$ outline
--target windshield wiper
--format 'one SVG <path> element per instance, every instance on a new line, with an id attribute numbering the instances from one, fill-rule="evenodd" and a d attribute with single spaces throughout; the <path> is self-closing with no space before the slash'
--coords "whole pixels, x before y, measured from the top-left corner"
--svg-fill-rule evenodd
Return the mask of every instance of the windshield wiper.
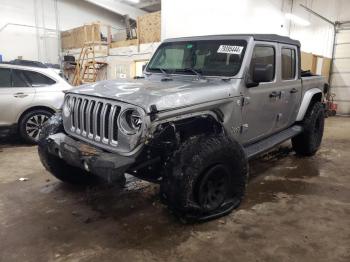
<path id="1" fill-rule="evenodd" d="M 164 69 L 162 68 L 150 68 L 150 70 L 158 70 L 166 77 L 170 77 L 169 73 Z"/>
<path id="2" fill-rule="evenodd" d="M 195 74 L 196 74 L 199 79 L 203 79 L 204 77 L 200 72 L 199 70 L 195 70 L 194 68 L 187 68 L 183 69 L 178 69 L 175 71 L 180 72 L 191 72 Z"/>
<path id="3" fill-rule="evenodd" d="M 161 68 L 158 69 L 164 74 L 164 75 L 168 77 L 169 75 L 166 71 L 165 69 Z"/>

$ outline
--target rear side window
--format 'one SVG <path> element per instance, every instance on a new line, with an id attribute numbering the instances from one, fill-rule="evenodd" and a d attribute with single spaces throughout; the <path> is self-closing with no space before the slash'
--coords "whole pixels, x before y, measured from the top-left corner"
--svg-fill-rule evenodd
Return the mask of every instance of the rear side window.
<path id="1" fill-rule="evenodd" d="M 0 88 L 11 87 L 11 70 L 6 68 L 0 68 Z"/>
<path id="2" fill-rule="evenodd" d="M 295 49 L 287 48 L 282 48 L 282 58 L 281 56 L 282 62 L 282 78 L 283 80 L 287 80 L 294 79 L 296 75 L 296 54 Z"/>
<path id="3" fill-rule="evenodd" d="M 25 71 L 21 70 L 14 70 L 13 68 L 12 73 L 12 83 L 13 87 L 28 87 L 29 85 L 26 80 L 24 74 Z"/>
<path id="4" fill-rule="evenodd" d="M 24 73 L 27 79 L 31 86 L 36 87 L 52 85 L 56 83 L 55 81 L 48 77 L 40 73 L 29 71 L 25 71 Z"/>
<path id="5" fill-rule="evenodd" d="M 250 74 L 252 77 L 255 66 L 260 65 L 270 65 L 273 67 L 273 71 L 274 73 L 272 77 L 269 82 L 273 81 L 275 76 L 275 51 L 274 47 L 270 46 L 255 46 L 250 66 Z"/>

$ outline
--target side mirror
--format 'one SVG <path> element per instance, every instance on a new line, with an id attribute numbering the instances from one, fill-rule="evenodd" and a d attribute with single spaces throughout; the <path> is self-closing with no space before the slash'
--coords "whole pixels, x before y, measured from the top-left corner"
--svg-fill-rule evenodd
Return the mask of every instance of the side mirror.
<path id="1" fill-rule="evenodd" d="M 270 82 L 273 78 L 274 74 L 273 69 L 273 65 L 271 64 L 258 64 L 258 63 L 254 65 L 253 74 L 252 79 L 253 77 L 253 81 L 257 83 L 266 82 Z"/>

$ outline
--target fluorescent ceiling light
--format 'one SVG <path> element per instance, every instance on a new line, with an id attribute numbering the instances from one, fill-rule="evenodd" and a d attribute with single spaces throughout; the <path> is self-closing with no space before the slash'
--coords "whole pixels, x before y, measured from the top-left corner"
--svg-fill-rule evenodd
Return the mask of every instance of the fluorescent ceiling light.
<path id="1" fill-rule="evenodd" d="M 129 2 L 136 4 L 140 2 L 140 0 L 126 0 Z"/>
<path id="2" fill-rule="evenodd" d="M 285 14 L 285 18 L 293 22 L 298 25 L 303 26 L 310 26 L 311 23 L 308 21 L 300 17 L 290 13 L 286 13 L 288 14 Z"/>

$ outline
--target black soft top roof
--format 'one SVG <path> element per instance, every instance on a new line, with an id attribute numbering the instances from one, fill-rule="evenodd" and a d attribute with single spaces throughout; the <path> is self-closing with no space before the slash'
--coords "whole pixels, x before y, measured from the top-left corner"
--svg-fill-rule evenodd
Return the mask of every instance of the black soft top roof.
<path id="1" fill-rule="evenodd" d="M 295 45 L 300 47 L 301 43 L 297 40 L 292 39 L 288 37 L 275 34 L 256 34 L 252 35 L 255 40 L 260 41 L 268 41 L 282 43 L 288 44 Z"/>
<path id="2" fill-rule="evenodd" d="M 236 39 L 246 39 L 252 37 L 257 41 L 264 41 L 281 43 L 293 45 L 300 47 L 300 42 L 297 40 L 292 39 L 288 37 L 275 34 L 228 34 L 226 35 L 212 35 L 202 36 L 186 37 L 167 39 L 163 42 L 169 42 L 188 41 L 205 40 L 209 40 Z"/>

